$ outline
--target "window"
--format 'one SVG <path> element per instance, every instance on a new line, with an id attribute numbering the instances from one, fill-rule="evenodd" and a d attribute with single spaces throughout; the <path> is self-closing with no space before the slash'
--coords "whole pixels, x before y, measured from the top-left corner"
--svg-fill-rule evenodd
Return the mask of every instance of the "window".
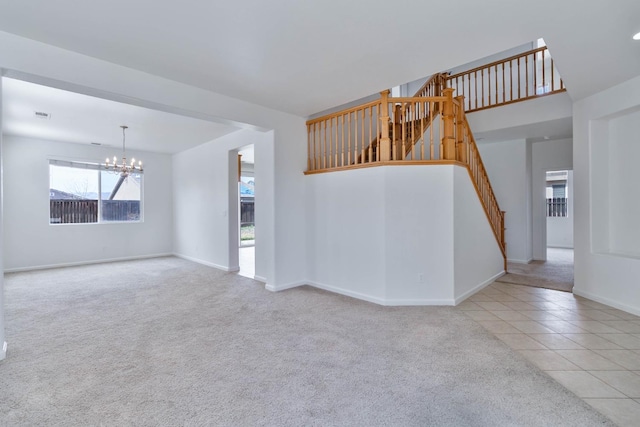
<path id="1" fill-rule="evenodd" d="M 142 188 L 143 182 L 142 173 L 134 173 L 125 178 L 111 171 L 102 170 L 101 166 L 96 164 L 51 160 L 49 165 L 50 175 L 50 187 L 49 191 L 50 205 L 50 224 L 66 224 L 112 222 L 137 222 L 142 220 Z"/>
<path id="2" fill-rule="evenodd" d="M 546 189 L 547 211 L 547 217 L 568 217 L 568 208 L 567 187 L 568 171 L 550 171 L 546 173 Z"/>

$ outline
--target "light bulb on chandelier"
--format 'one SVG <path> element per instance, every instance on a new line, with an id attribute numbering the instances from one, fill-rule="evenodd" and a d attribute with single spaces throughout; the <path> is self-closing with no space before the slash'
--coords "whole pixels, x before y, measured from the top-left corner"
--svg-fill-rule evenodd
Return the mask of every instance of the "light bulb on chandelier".
<path id="1" fill-rule="evenodd" d="M 122 177 L 125 178 L 136 171 L 141 172 L 143 171 L 142 167 L 142 163 L 140 160 L 136 166 L 134 157 L 128 165 L 125 152 L 125 130 L 129 127 L 125 125 L 122 125 L 123 139 L 123 144 L 122 163 L 117 165 L 117 157 L 114 155 L 112 163 L 108 157 L 104 166 L 107 170 L 111 170 L 118 174 Z"/>

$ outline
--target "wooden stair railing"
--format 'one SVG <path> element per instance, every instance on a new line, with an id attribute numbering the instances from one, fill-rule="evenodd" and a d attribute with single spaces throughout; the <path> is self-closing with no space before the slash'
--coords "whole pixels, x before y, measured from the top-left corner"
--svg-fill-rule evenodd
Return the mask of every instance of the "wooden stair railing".
<path id="1" fill-rule="evenodd" d="M 441 91 L 446 87 L 448 75 L 447 73 L 437 73 L 428 78 L 427 80 L 413 96 L 414 97 L 428 97 L 441 96 L 443 92 Z"/>
<path id="2" fill-rule="evenodd" d="M 390 118 L 389 124 L 391 144 L 391 160 L 414 159 L 421 159 L 434 158 L 434 154 L 430 143 L 428 157 L 424 150 L 423 142 L 424 135 L 438 116 L 440 102 L 416 101 L 412 98 L 391 98 L 394 102 L 392 119 Z M 365 150 L 359 157 L 356 163 L 367 163 L 371 159 L 377 159 L 379 140 L 377 136 L 369 145 L 372 150 Z M 416 154 L 416 146 L 419 146 L 420 153 Z"/>
<path id="3" fill-rule="evenodd" d="M 502 253 L 504 261 L 504 269 L 507 270 L 507 262 L 505 232 L 505 212 L 501 210 L 492 187 L 485 167 L 482 161 L 475 139 L 468 123 L 464 109 L 464 96 L 459 96 L 454 99 L 455 133 L 455 155 L 457 160 L 465 164 L 478 195 Z"/>

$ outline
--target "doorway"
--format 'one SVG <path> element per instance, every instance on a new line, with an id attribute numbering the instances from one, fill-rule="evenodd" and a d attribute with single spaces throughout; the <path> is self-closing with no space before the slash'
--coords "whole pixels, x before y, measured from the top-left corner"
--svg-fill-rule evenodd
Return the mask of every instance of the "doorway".
<path id="1" fill-rule="evenodd" d="M 516 284 L 572 292 L 574 279 L 573 228 L 573 170 L 568 169 L 541 170 L 542 176 L 535 180 L 540 180 L 539 185 L 544 185 L 544 193 L 536 191 L 545 207 L 540 229 L 545 257 L 545 260 L 533 260 L 527 263 L 508 262 L 508 273 L 498 281 Z M 534 202 L 534 206 L 541 206 L 536 204 L 539 200 Z"/>
<path id="2" fill-rule="evenodd" d="M 255 223 L 255 174 L 254 145 L 252 144 L 240 148 L 238 151 L 238 166 L 239 176 L 238 181 L 239 219 L 238 223 L 239 243 L 239 274 L 253 279 L 255 275 Z"/>

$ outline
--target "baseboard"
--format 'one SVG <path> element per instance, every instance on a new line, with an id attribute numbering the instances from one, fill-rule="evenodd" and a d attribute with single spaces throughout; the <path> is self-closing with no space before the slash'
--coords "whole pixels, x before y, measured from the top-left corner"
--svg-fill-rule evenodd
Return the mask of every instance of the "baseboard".
<path id="1" fill-rule="evenodd" d="M 519 264 L 528 264 L 533 261 L 533 258 L 531 258 L 527 260 L 513 259 L 507 259 L 508 262 Z"/>
<path id="2" fill-rule="evenodd" d="M 309 281 L 306 283 L 313 287 L 346 296 L 384 306 L 450 306 L 454 305 L 454 299 L 425 299 L 417 298 L 393 299 L 381 298 L 357 292 L 334 286 L 316 282 Z"/>
<path id="3" fill-rule="evenodd" d="M 386 300 L 384 299 L 341 288 L 316 282 L 309 281 L 306 283 L 310 286 L 320 289 L 339 294 L 362 300 L 380 305 L 385 305 Z"/>
<path id="4" fill-rule="evenodd" d="M 172 256 L 175 254 L 169 253 L 161 253 L 159 254 L 154 254 L 137 256 L 94 260 L 66 263 L 54 264 L 35 266 L 13 268 L 9 268 L 4 270 L 5 273 L 10 273 L 32 271 L 49 269 L 70 267 L 86 265 L 91 265 L 116 262 L 129 261 L 155 258 Z"/>
<path id="5" fill-rule="evenodd" d="M 223 266 L 210 262 L 196 258 L 181 254 L 173 253 L 173 256 L 190 261 L 203 265 L 218 269 L 227 272 L 236 272 L 241 269 L 238 267 L 229 267 Z"/>
<path id="6" fill-rule="evenodd" d="M 0 360 L 2 360 L 6 358 L 7 350 L 7 343 L 6 340 L 3 344 L 2 348 L 0 352 Z"/>
<path id="7" fill-rule="evenodd" d="M 280 285 L 272 285 L 268 283 L 264 279 L 265 285 L 265 289 L 266 289 L 272 292 L 277 292 L 286 290 L 301 286 L 308 284 L 308 283 L 304 281 L 294 282 L 286 284 Z"/>
<path id="8" fill-rule="evenodd" d="M 254 280 L 262 282 L 266 284 L 267 283 L 267 279 L 261 276 L 254 275 Z"/>
<path id="9" fill-rule="evenodd" d="M 505 275 L 507 273 L 504 271 L 502 271 L 497 274 L 479 284 L 470 290 L 455 298 L 454 305 L 458 305 L 469 297 L 483 289 L 491 284 L 499 278 Z M 455 289 L 455 284 L 454 287 Z"/>
<path id="10" fill-rule="evenodd" d="M 382 305 L 387 306 L 451 306 L 455 305 L 455 300 L 451 299 L 385 299 Z"/>
<path id="11" fill-rule="evenodd" d="M 583 291 L 574 287 L 572 291 L 574 295 L 580 296 L 594 301 L 603 304 L 607 305 L 612 307 L 635 315 L 640 317 L 640 309 L 626 305 L 610 299 L 603 297 L 597 295 L 586 291 Z"/>

